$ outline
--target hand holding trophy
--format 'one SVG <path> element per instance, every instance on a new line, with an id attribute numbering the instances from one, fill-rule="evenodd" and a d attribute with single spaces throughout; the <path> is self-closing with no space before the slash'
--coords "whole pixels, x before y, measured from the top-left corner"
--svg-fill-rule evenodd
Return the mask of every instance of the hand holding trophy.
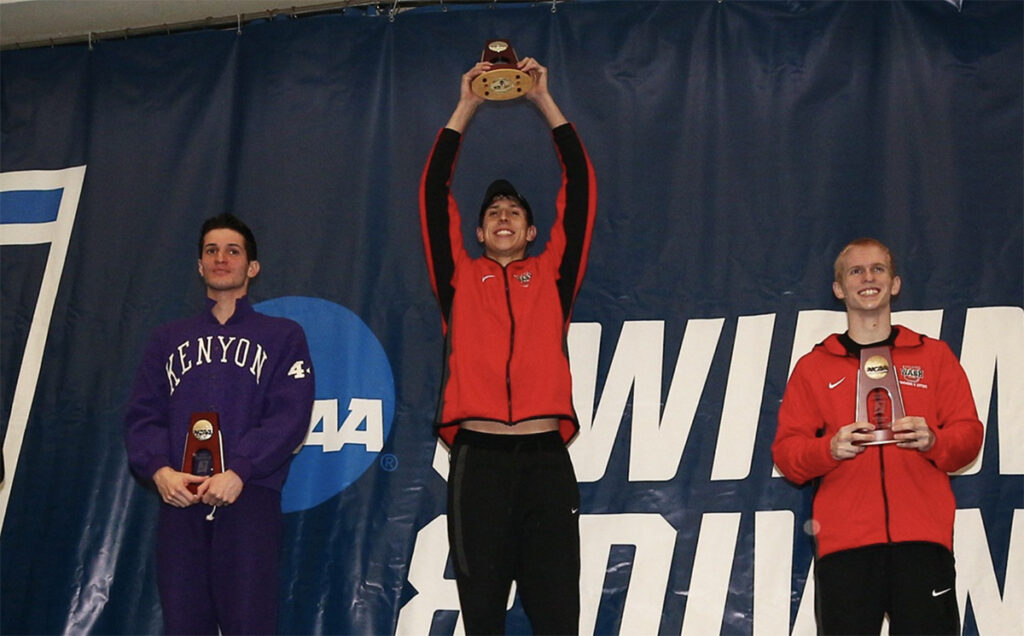
<path id="1" fill-rule="evenodd" d="M 520 68 L 520 62 L 511 43 L 504 39 L 493 39 L 486 43 L 481 56 L 481 62 L 487 64 L 489 68 L 474 78 L 471 85 L 474 93 L 484 99 L 494 101 L 510 100 L 523 96 L 533 87 L 534 79 L 530 73 Z"/>

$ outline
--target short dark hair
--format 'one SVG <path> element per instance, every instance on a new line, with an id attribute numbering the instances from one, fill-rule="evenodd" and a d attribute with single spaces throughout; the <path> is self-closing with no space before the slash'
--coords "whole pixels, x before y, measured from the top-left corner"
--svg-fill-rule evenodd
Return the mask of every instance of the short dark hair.
<path id="1" fill-rule="evenodd" d="M 247 261 L 258 260 L 257 244 L 253 233 L 247 225 L 231 213 L 223 213 L 205 220 L 202 226 L 199 236 L 198 249 L 199 257 L 202 258 L 204 246 L 204 241 L 206 234 L 215 229 L 229 229 L 238 232 L 244 239 L 244 245 Z"/>

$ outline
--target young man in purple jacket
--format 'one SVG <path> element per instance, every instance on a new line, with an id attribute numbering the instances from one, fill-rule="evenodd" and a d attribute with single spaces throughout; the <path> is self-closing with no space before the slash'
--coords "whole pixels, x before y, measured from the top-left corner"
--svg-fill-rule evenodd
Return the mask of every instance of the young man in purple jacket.
<path id="1" fill-rule="evenodd" d="M 291 320 L 258 314 L 247 301 L 248 283 L 260 272 L 256 242 L 250 229 L 230 213 L 207 219 L 200 232 L 198 271 L 206 287 L 207 308 L 198 315 L 163 325 L 153 333 L 141 362 L 126 415 L 125 437 L 131 469 L 139 476 L 153 481 L 162 499 L 157 535 L 157 573 L 166 633 L 189 634 L 263 634 L 277 631 L 277 579 L 281 529 L 281 492 L 291 458 L 307 433 L 315 393 L 310 354 L 302 328 Z M 223 470 L 211 476 L 183 472 L 183 460 L 194 413 L 217 413 L 223 449 Z"/>

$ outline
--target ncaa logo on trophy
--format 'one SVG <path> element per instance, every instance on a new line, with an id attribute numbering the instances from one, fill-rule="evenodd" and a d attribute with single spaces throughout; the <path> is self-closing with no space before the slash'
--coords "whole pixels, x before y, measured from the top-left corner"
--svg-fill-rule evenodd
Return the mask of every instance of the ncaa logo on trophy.
<path id="1" fill-rule="evenodd" d="M 904 417 L 904 408 L 897 375 L 893 367 L 890 347 L 886 346 L 864 348 L 861 352 L 857 386 L 856 422 L 870 422 L 874 427 L 857 431 L 873 435 L 872 441 L 862 442 L 857 445 L 876 445 L 896 443 L 891 427 L 894 420 Z"/>

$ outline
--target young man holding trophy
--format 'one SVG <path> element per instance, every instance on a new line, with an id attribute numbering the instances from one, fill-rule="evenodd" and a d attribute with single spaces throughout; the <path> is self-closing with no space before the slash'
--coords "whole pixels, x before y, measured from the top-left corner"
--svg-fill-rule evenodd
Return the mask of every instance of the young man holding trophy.
<path id="1" fill-rule="evenodd" d="M 443 385 L 435 426 L 451 451 L 448 491 L 449 542 L 466 633 L 504 634 L 507 601 L 513 579 L 535 634 L 573 634 L 579 630 L 579 490 L 566 446 L 577 430 L 565 342 L 572 308 L 587 261 L 596 205 L 595 174 L 580 140 L 547 90 L 547 69 L 529 57 L 518 62 L 506 41 L 491 41 L 483 60 L 462 76 L 460 99 L 445 128 L 440 131 L 423 175 L 420 202 L 423 237 L 433 289 L 439 301 L 446 340 Z M 549 241 L 537 256 L 527 252 L 537 233 L 530 204 L 510 182 L 500 178 L 489 185 L 480 207 L 476 237 L 483 249 L 482 257 L 471 257 L 463 246 L 460 216 L 449 186 L 463 134 L 477 109 L 487 99 L 512 99 L 520 94 L 535 105 L 550 128 L 563 169 L 563 180 Z M 488 60 L 488 49 L 504 59 Z"/>
<path id="2" fill-rule="evenodd" d="M 154 332 L 144 353 L 126 415 L 125 437 L 131 469 L 139 476 L 153 481 L 163 501 L 158 518 L 157 574 L 166 634 L 247 634 L 269 634 L 277 631 L 278 562 L 282 528 L 281 491 L 293 453 L 307 434 L 314 396 L 314 384 L 307 342 L 301 327 L 292 320 L 258 314 L 247 301 L 248 284 L 260 272 L 256 242 L 250 229 L 233 215 L 223 214 L 205 221 L 200 232 L 198 270 L 206 288 L 207 306 L 199 315 L 163 325 Z"/>
<path id="3" fill-rule="evenodd" d="M 960 634 L 952 550 L 955 501 L 947 473 L 966 467 L 980 451 L 983 435 L 967 377 L 946 343 L 916 333 L 904 326 L 891 325 L 891 303 L 902 287 L 889 249 L 875 238 L 855 240 L 840 252 L 835 262 L 834 294 L 846 307 L 848 332 L 831 335 L 799 360 L 789 380 L 779 411 L 772 457 L 786 478 L 799 484 L 818 479 L 809 529 L 816 541 L 815 586 L 819 632 L 826 634 L 878 634 L 887 614 L 891 634 Z"/>

